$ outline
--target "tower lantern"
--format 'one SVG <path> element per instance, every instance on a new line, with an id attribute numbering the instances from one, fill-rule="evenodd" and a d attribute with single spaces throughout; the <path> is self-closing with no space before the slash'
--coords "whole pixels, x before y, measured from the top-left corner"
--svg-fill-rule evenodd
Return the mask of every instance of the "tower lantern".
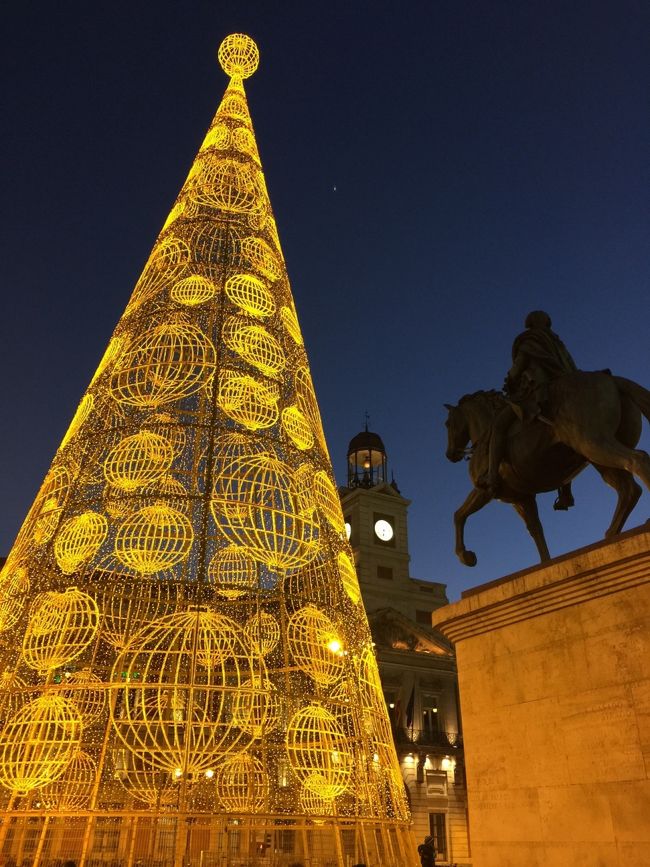
<path id="1" fill-rule="evenodd" d="M 243 84 L 256 70 L 260 52 L 248 36 L 233 33 L 219 47 L 219 61 L 231 79 L 200 149 L 0 574 L 0 640 L 3 668 L 0 696 L 0 850 L 7 861 L 34 864 L 155 863 L 187 867 L 208 863 L 278 867 L 297 860 L 318 867 L 359 862 L 397 867 L 416 861 L 408 810 L 369 631 L 282 251 L 260 161 Z M 367 451 L 371 474 L 386 467 L 375 446 Z"/>
<path id="2" fill-rule="evenodd" d="M 347 456 L 348 464 L 348 488 L 354 488 L 359 487 L 370 488 L 387 481 L 387 454 L 382 440 L 379 435 L 368 430 L 367 423 L 365 429 L 354 437 L 349 443 Z"/>

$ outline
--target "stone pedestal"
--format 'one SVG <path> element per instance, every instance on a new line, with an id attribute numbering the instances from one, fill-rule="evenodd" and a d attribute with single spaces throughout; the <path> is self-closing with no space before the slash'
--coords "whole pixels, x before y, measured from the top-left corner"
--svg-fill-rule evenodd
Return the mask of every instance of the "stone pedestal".
<path id="1" fill-rule="evenodd" d="M 650 524 L 607 543 L 598 544 L 464 593 L 461 601 L 433 612 L 433 624 L 456 644 L 464 736 L 473 862 L 476 867 L 648 867 L 650 863 Z"/>

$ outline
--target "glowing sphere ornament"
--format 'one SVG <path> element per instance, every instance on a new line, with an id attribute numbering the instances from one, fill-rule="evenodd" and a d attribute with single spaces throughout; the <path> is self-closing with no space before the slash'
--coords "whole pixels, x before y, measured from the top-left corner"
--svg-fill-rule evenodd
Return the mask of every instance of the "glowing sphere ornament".
<path id="1" fill-rule="evenodd" d="M 163 617 L 141 629 L 116 658 L 111 680 L 121 698 L 112 712 L 112 724 L 119 739 L 136 757 L 162 769 L 179 768 L 182 774 L 197 774 L 214 767 L 216 762 L 231 752 L 245 748 L 252 737 L 235 724 L 230 710 L 231 698 L 247 680 L 252 680 L 259 667 L 259 660 L 242 640 L 236 623 L 209 611 L 191 610 Z M 228 653 L 224 654 L 224 635 L 227 635 Z"/>
<path id="2" fill-rule="evenodd" d="M 244 79 L 251 76 L 259 66 L 259 50 L 253 40 L 246 35 L 237 33 L 230 35 L 223 40 L 218 50 L 218 59 L 225 73 L 231 77 L 236 76 Z"/>
<path id="3" fill-rule="evenodd" d="M 70 587 L 65 592 L 49 591 L 37 596 L 31 608 L 28 625 L 24 636 L 22 649 L 23 659 L 28 666 L 39 671 L 46 671 L 57 668 L 81 655 L 91 644 L 96 637 L 99 621 L 99 610 L 95 599 L 74 587 Z"/>
<path id="4" fill-rule="evenodd" d="M 311 604 L 298 610 L 291 616 L 287 629 L 287 642 L 295 663 L 319 684 L 332 684 L 339 679 L 344 669 L 343 646 L 338 632 L 330 618 Z"/>
<path id="5" fill-rule="evenodd" d="M 157 407 L 186 398 L 207 387 L 212 377 L 216 363 L 216 352 L 214 346 L 201 330 L 193 326 L 179 323 L 170 323 L 155 327 L 134 341 L 115 366 L 111 382 L 111 392 L 115 400 L 126 405 L 148 408 Z"/>
<path id="6" fill-rule="evenodd" d="M 23 610 L 27 594 L 30 588 L 30 582 L 27 567 L 9 560 L 0 572 L 0 632 L 11 629 L 17 622 Z"/>
<path id="7" fill-rule="evenodd" d="M 225 285 L 225 292 L 230 301 L 246 313 L 257 318 L 264 318 L 272 315 L 275 310 L 275 300 L 263 281 L 258 278 L 248 274 L 236 274 L 229 277 Z"/>
<path id="8" fill-rule="evenodd" d="M 151 506 L 146 506 L 133 515 L 126 518 L 118 529 L 115 541 L 115 553 L 118 559 L 123 565 L 143 574 L 151 574 L 167 569 L 186 559 L 193 542 L 193 528 L 185 514 L 164 504 L 159 503 Z"/>
<path id="9" fill-rule="evenodd" d="M 136 434 L 126 437 L 113 448 L 104 461 L 104 475 L 108 484 L 125 491 L 132 491 L 157 479 L 166 473 L 171 466 L 174 456 L 174 450 L 171 442 L 159 434 L 144 430 Z"/>
<path id="10" fill-rule="evenodd" d="M 289 722 L 286 738 L 286 750 L 292 769 L 305 788 L 326 800 L 330 800 L 344 793 L 351 783 L 353 762 L 351 747 L 344 733 L 331 713 L 318 704 L 312 704 L 298 711 Z"/>
<path id="11" fill-rule="evenodd" d="M 269 794 L 269 781 L 263 765 L 260 759 L 246 753 L 240 753 L 229 758 L 218 770 L 216 776 L 216 784 L 217 798 L 222 808 L 231 813 L 255 813 L 263 810 Z"/>
<path id="12" fill-rule="evenodd" d="M 71 760 L 61 777 L 45 786 L 38 795 L 43 805 L 47 810 L 66 811 L 82 810 L 89 806 L 95 782 L 96 770 L 96 764 L 93 758 L 85 752 L 79 751 Z"/>
<path id="13" fill-rule="evenodd" d="M 47 693 L 30 702 L 9 719 L 0 734 L 0 784 L 13 792 L 24 794 L 54 781 L 61 777 L 78 750 L 82 727 L 81 718 L 75 706 L 61 696 Z"/>
<path id="14" fill-rule="evenodd" d="M 57 563 L 65 574 L 72 574 L 82 565 L 91 559 L 96 555 L 105 539 L 108 531 L 108 522 L 104 516 L 94 511 L 89 511 L 71 518 L 63 524 L 59 530 L 55 542 L 54 551 Z"/>
<path id="15" fill-rule="evenodd" d="M 237 462 L 231 470 L 226 466 L 216 480 L 211 503 L 212 513 L 216 524 L 223 534 L 232 541 L 247 548 L 252 556 L 272 569 L 281 571 L 303 565 L 317 555 L 317 524 L 297 511 L 297 492 L 290 467 L 271 455 L 262 453 Z"/>

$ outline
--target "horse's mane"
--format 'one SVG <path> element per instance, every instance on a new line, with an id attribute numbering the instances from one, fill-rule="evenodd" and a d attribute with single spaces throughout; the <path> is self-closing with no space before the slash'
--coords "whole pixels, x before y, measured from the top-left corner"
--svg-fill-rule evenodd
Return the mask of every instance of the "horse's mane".
<path id="1" fill-rule="evenodd" d="M 504 405 L 505 399 L 503 393 L 493 389 L 491 390 L 482 390 L 469 394 L 464 395 L 458 402 L 459 407 L 464 403 L 477 403 L 482 407 L 487 409 L 493 414 L 499 412 Z"/>

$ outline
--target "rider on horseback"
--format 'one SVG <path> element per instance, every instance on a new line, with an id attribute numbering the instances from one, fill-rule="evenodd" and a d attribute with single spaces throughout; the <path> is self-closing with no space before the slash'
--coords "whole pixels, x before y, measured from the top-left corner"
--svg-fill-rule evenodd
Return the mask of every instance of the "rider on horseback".
<path id="1" fill-rule="evenodd" d="M 492 423 L 489 453 L 489 468 L 487 474 L 477 483 L 497 496 L 499 487 L 499 467 L 505 454 L 508 430 L 517 417 L 525 423 L 537 418 L 549 422 L 542 414 L 547 398 L 548 384 L 559 377 L 577 369 L 573 359 L 558 335 L 551 330 L 551 318 L 545 311 L 532 311 L 525 319 L 526 330 L 515 338 L 512 349 L 512 365 L 505 379 L 504 390 L 509 402 L 495 417 Z M 573 505 L 570 483 L 561 487 L 554 508 L 564 510 Z"/>

